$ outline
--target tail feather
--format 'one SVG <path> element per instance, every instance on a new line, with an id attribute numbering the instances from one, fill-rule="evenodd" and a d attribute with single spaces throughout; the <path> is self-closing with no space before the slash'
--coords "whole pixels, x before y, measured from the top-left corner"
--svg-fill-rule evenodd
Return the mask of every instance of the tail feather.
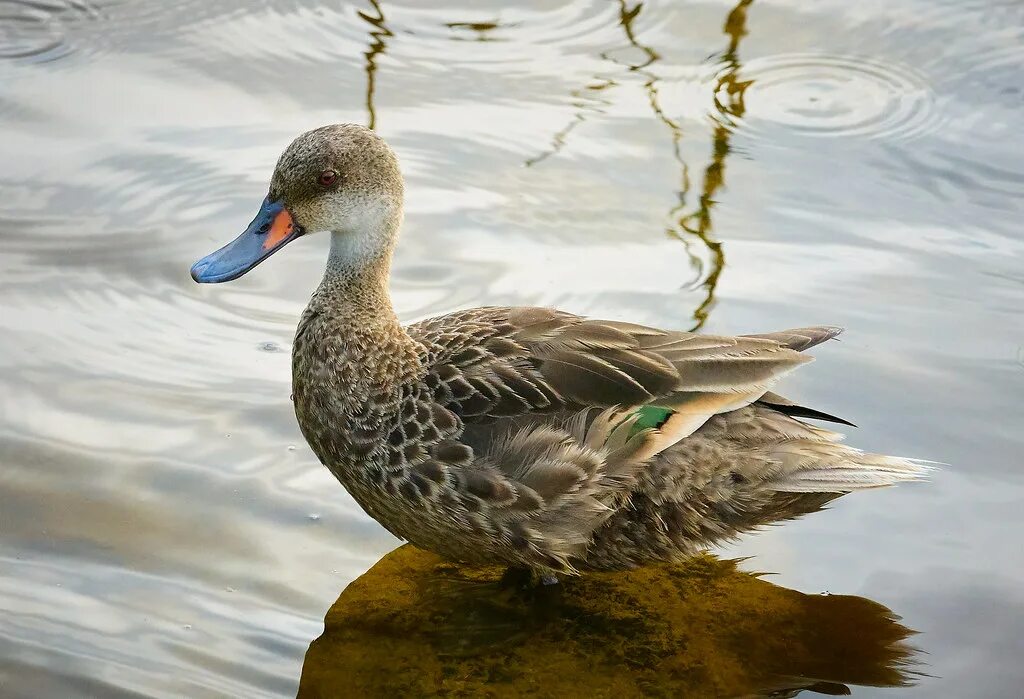
<path id="1" fill-rule="evenodd" d="M 832 441 L 799 439 L 786 441 L 773 446 L 770 459 L 780 466 L 774 477 L 765 481 L 765 486 L 775 491 L 796 493 L 825 492 L 843 493 L 864 489 L 888 486 L 901 482 L 922 480 L 933 467 L 920 460 L 873 454 Z"/>
<path id="2" fill-rule="evenodd" d="M 777 342 L 790 349 L 801 352 L 836 337 L 843 332 L 843 328 L 834 326 L 814 326 L 810 327 L 792 329 L 769 333 L 746 335 L 744 337 L 772 340 Z"/>
<path id="3" fill-rule="evenodd" d="M 854 427 L 855 424 L 843 418 L 818 410 L 800 405 L 774 392 L 766 392 L 759 398 L 757 402 L 785 415 L 797 418 L 806 418 L 827 421 Z"/>
<path id="4" fill-rule="evenodd" d="M 924 480 L 934 468 L 930 463 L 914 459 L 868 454 L 852 449 L 853 453 L 839 462 L 825 465 L 819 462 L 814 467 L 798 470 L 770 483 L 771 489 L 779 492 L 800 493 L 846 493 L 851 491 L 890 486 L 903 482 Z"/>

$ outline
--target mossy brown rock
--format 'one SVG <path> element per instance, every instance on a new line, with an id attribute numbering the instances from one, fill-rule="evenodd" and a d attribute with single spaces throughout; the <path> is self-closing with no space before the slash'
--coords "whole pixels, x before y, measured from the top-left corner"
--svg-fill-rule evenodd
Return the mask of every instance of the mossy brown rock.
<path id="1" fill-rule="evenodd" d="M 847 684 L 896 686 L 908 684 L 912 649 L 903 642 L 912 633 L 884 606 L 859 596 L 811 595 L 780 587 L 737 568 L 737 563 L 702 555 L 683 565 L 653 566 L 624 573 L 590 574 L 526 592 L 502 585 L 500 568 L 464 569 L 408 545 L 391 553 L 347 587 L 326 616 L 324 634 L 312 643 L 304 660 L 299 697 L 408 696 L 585 696 L 594 697 L 691 696 L 695 697 L 788 696 L 804 688 L 830 694 L 848 694 Z"/>

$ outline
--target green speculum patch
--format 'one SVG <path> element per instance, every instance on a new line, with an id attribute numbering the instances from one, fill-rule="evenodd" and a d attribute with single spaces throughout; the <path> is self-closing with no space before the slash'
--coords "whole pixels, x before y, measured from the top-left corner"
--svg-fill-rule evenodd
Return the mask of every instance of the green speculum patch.
<path id="1" fill-rule="evenodd" d="M 668 419 L 674 413 L 671 409 L 650 405 L 640 407 L 637 411 L 638 417 L 631 430 L 631 435 L 635 434 L 645 429 L 653 429 L 660 428 Z"/>

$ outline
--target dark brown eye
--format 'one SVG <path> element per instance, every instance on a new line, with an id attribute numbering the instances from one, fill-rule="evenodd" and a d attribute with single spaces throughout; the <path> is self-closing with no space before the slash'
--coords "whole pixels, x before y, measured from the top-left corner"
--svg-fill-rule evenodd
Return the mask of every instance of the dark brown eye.
<path id="1" fill-rule="evenodd" d="M 338 179 L 338 173 L 333 170 L 325 170 L 318 176 L 318 183 L 324 187 L 329 187 L 335 184 Z"/>

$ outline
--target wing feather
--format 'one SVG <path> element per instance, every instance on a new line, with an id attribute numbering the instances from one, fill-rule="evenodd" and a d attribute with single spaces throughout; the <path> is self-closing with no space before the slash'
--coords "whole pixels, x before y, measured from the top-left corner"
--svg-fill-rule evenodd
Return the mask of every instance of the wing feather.
<path id="1" fill-rule="evenodd" d="M 663 330 L 626 322 L 587 319 L 565 312 L 535 307 L 470 309 L 410 325 L 409 334 L 425 346 L 424 369 L 436 377 L 438 400 L 468 423 L 537 413 L 595 407 L 693 404 L 695 394 L 708 394 L 707 410 L 694 410 L 674 423 L 673 435 L 686 435 L 701 414 L 712 415 L 722 407 L 757 399 L 787 373 L 812 359 L 798 352 L 836 336 L 840 329 L 828 326 L 792 329 L 775 333 L 734 337 Z"/>

